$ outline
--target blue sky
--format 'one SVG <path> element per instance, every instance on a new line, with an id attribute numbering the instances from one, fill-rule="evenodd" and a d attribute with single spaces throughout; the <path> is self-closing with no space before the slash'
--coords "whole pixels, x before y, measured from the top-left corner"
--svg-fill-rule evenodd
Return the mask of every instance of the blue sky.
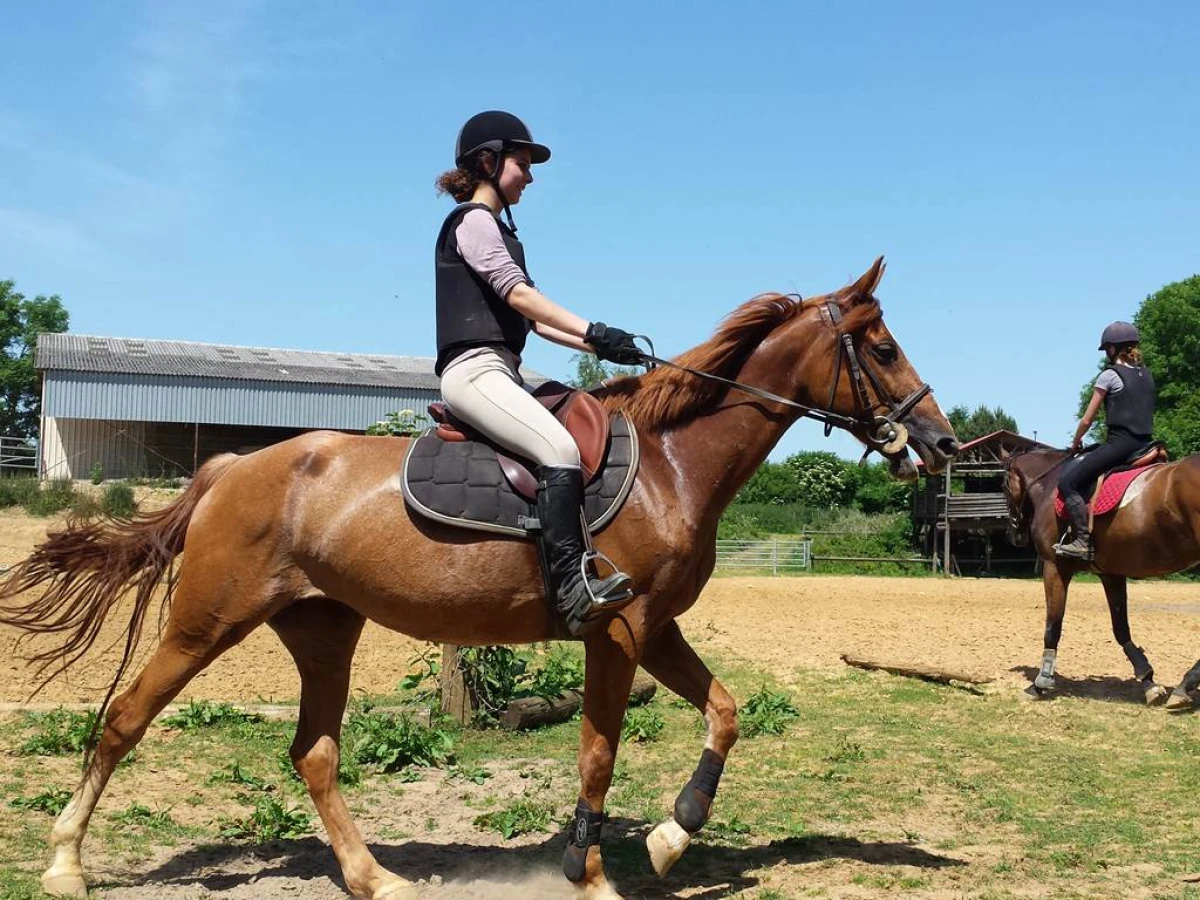
<path id="1" fill-rule="evenodd" d="M 450 165 L 457 126 L 480 108 L 512 109 L 555 151 L 515 212 L 535 280 L 550 296 L 582 315 L 651 335 L 665 355 L 696 345 L 741 301 L 765 289 L 819 293 L 841 286 L 884 253 L 890 267 L 879 292 L 888 323 L 943 405 L 1000 405 L 1044 440 L 1068 439 L 1081 383 L 1095 370 L 1097 335 L 1111 319 L 1130 317 L 1147 293 L 1200 270 L 1199 68 L 1194 59 L 1200 7 L 1193 3 L 604 3 L 399 3 L 165 2 L 86 4 L 50 1 L 5 10 L 6 53 L 0 60 L 0 274 L 27 294 L 59 293 L 79 333 L 357 352 L 433 355 L 432 242 L 450 202 L 433 194 L 432 179 Z M 853 456 L 855 445 L 806 423 L 791 430 L 774 454 L 825 448 Z M 539 341 L 526 360 L 547 375 L 569 375 L 568 352 Z"/>

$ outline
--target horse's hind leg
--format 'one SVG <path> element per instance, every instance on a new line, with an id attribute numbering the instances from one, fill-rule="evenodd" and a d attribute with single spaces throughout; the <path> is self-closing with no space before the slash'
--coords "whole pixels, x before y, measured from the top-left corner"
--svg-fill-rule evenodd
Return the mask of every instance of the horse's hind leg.
<path id="1" fill-rule="evenodd" d="M 1166 703 L 1166 707 L 1169 711 L 1178 712 L 1193 708 L 1192 695 L 1200 685 L 1200 660 L 1184 675 L 1184 677 L 1179 685 L 1175 687 Z"/>
<path id="2" fill-rule="evenodd" d="M 213 610 L 203 610 L 203 620 L 190 616 L 182 623 L 179 610 L 194 611 L 199 604 L 189 602 L 190 592 L 185 574 L 181 579 L 174 603 L 174 611 L 160 643 L 143 670 L 126 690 L 111 702 L 97 746 L 79 786 L 52 829 L 51 844 L 54 854 L 52 865 L 42 876 L 43 891 L 52 895 L 87 896 L 80 851 L 90 818 L 103 791 L 117 764 L 141 739 L 150 723 L 190 680 L 224 651 L 235 644 L 259 623 L 255 621 L 241 627 L 209 615 Z"/>
<path id="3" fill-rule="evenodd" d="M 298 728 L 290 752 L 295 767 L 304 780 L 328 834 L 347 885 L 354 896 L 368 900 L 407 900 L 416 896 L 413 885 L 382 868 L 368 850 L 352 819 L 337 784 L 341 723 L 348 695 L 351 662 L 365 620 L 360 614 L 334 601 L 321 598 L 304 600 L 286 608 L 269 621 L 297 664 L 301 679 L 301 702 Z"/>
<path id="4" fill-rule="evenodd" d="M 647 646 L 641 665 L 664 685 L 690 702 L 705 716 L 708 732 L 705 746 L 698 768 L 676 799 L 673 818 L 658 825 L 647 838 L 647 846 L 655 872 L 662 877 L 680 857 L 690 842 L 691 838 L 707 821 L 727 756 L 738 737 L 736 705 L 732 697 L 707 668 L 683 636 L 676 622 L 672 622 Z"/>
<path id="5" fill-rule="evenodd" d="M 1134 671 L 1134 675 L 1141 683 L 1146 703 L 1150 705 L 1159 705 L 1167 700 L 1168 692 L 1166 688 L 1154 680 L 1154 671 L 1143 649 L 1132 642 L 1128 614 L 1127 579 L 1123 576 L 1103 573 L 1100 577 L 1104 587 L 1109 608 L 1114 638 L 1122 648 Z"/>

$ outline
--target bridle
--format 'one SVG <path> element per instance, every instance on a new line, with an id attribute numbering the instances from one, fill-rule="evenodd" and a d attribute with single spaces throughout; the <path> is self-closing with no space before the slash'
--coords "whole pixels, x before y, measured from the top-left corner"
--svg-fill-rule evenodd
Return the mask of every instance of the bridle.
<path id="1" fill-rule="evenodd" d="M 680 370 L 701 378 L 717 382 L 751 395 L 799 410 L 799 415 L 824 423 L 826 437 L 836 427 L 848 430 L 858 428 L 866 431 L 866 437 L 860 438 L 869 446 L 864 458 L 871 452 L 893 455 L 900 452 L 908 443 L 908 430 L 902 422 L 932 389 L 928 383 L 923 383 L 898 403 L 883 384 L 874 370 L 861 359 L 853 343 L 853 336 L 841 328 L 843 317 L 839 305 L 833 300 L 825 300 L 821 308 L 822 317 L 837 331 L 838 339 L 834 357 L 834 371 L 827 406 L 833 406 L 839 384 L 844 357 L 858 411 L 858 415 L 848 416 L 826 409 L 804 405 L 765 390 L 678 364 L 655 356 L 653 343 L 645 335 L 636 335 L 650 346 L 650 353 L 643 354 L 645 361 L 653 366 L 659 365 Z M 871 401 L 868 382 L 873 389 L 876 399 Z M 885 415 L 876 413 L 885 409 Z"/>

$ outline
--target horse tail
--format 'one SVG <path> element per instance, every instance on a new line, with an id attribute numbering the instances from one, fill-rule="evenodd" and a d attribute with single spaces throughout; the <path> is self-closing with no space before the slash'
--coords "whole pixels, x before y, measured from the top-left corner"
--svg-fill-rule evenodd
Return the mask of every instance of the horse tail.
<path id="1" fill-rule="evenodd" d="M 18 564 L 0 582 L 0 624 L 26 631 L 21 640 L 35 634 L 66 635 L 58 645 L 31 655 L 27 661 L 40 664 L 36 673 L 39 679 L 52 665 L 56 668 L 33 691 L 32 698 L 94 646 L 103 625 L 128 587 L 136 591 L 127 626 L 122 660 L 99 710 L 98 724 L 137 647 L 155 587 L 167 576 L 167 585 L 159 619 L 160 630 L 176 584 L 174 561 L 183 548 L 188 525 L 200 500 L 239 458 L 234 454 L 222 454 L 203 464 L 184 493 L 169 506 L 124 520 L 106 516 L 89 519 L 69 519 L 63 530 L 50 533 L 28 558 Z M 14 602 L 21 594 L 45 585 L 40 595 L 26 602 Z"/>

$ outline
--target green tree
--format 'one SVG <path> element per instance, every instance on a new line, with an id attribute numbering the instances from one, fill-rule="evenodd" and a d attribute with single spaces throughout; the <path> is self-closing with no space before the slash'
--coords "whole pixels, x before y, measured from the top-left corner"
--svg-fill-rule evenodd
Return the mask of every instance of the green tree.
<path id="1" fill-rule="evenodd" d="M 419 435 L 432 424 L 428 416 L 416 413 L 411 409 L 389 412 L 384 418 L 369 426 L 365 431 L 366 435 L 381 436 L 395 436 L 402 437 Z"/>
<path id="2" fill-rule="evenodd" d="M 1146 364 L 1155 378 L 1157 393 L 1155 436 L 1167 442 L 1173 456 L 1179 457 L 1200 451 L 1200 274 L 1169 284 L 1145 298 L 1134 318 L 1141 336 L 1141 344 Z M 1091 387 L 1089 383 L 1085 393 L 1090 399 Z"/>
<path id="3" fill-rule="evenodd" d="M 1141 345 L 1146 365 L 1154 375 L 1157 391 L 1157 401 L 1154 425 L 1155 437 L 1165 441 L 1173 457 L 1177 458 L 1200 451 L 1200 274 L 1169 284 L 1145 298 L 1134 317 L 1141 336 Z M 1094 377 L 1081 387 L 1078 412 L 1081 416 L 1093 394 Z M 1102 405 L 1089 435 L 1090 439 L 1099 441 L 1104 439 L 1104 409 Z M 1103 356 L 1098 362 L 1097 372 L 1109 366 Z"/>
<path id="4" fill-rule="evenodd" d="M 851 506 L 858 483 L 855 465 L 828 451 L 806 451 L 794 454 L 785 459 L 782 465 L 791 473 L 796 482 L 801 504 L 823 508 L 843 508 Z"/>
<path id="5" fill-rule="evenodd" d="M 735 503 L 783 505 L 790 504 L 805 504 L 805 498 L 801 496 L 800 486 L 793 471 L 782 463 L 764 462 L 740 490 L 735 499 Z"/>
<path id="6" fill-rule="evenodd" d="M 63 333 L 68 328 L 69 316 L 59 296 L 37 296 L 31 300 L 15 290 L 15 283 L 10 280 L 0 280 L 0 435 L 32 438 L 37 436 L 40 424 L 41 398 L 38 374 L 33 366 L 38 333 Z"/>
<path id="7" fill-rule="evenodd" d="M 589 353 L 577 353 L 570 358 L 575 367 L 575 376 L 568 380 L 567 384 L 572 387 L 583 390 L 589 390 L 611 378 L 629 376 L 639 374 L 637 369 L 618 366 L 608 364 Z"/>
<path id="8" fill-rule="evenodd" d="M 949 411 L 947 417 L 960 443 L 965 443 L 1004 429 L 1019 434 L 1017 422 L 1013 417 L 1005 412 L 998 406 L 993 409 L 981 404 L 973 411 L 962 405 L 956 406 Z"/>

